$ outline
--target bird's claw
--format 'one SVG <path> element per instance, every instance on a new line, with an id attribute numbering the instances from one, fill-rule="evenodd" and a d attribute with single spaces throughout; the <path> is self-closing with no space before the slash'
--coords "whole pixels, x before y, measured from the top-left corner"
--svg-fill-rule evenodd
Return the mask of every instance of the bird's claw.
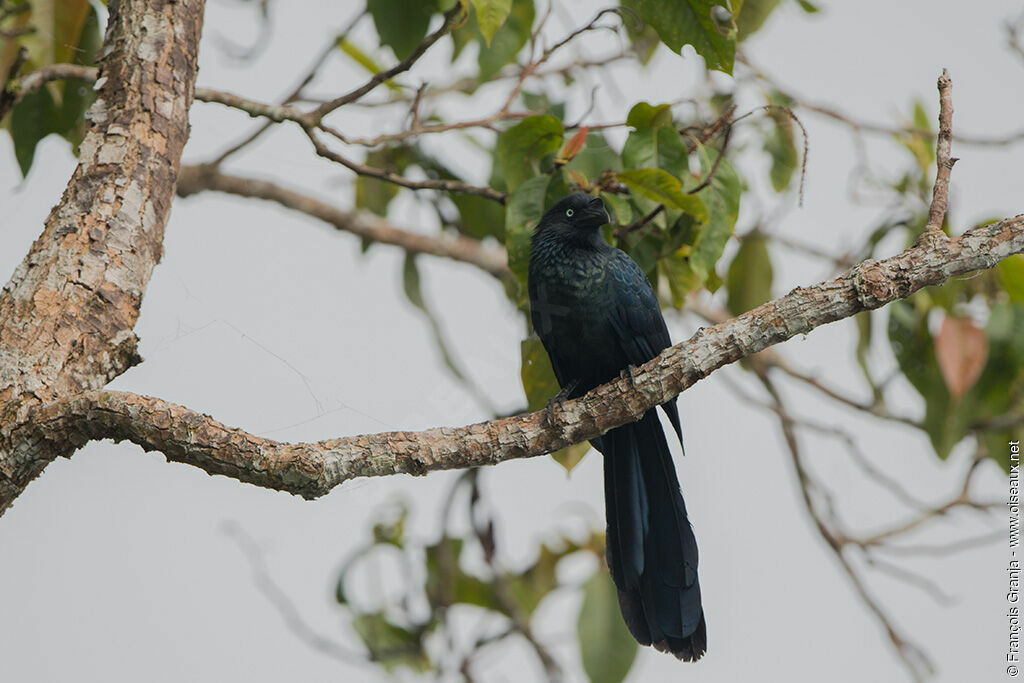
<path id="1" fill-rule="evenodd" d="M 635 372 L 637 367 L 631 364 L 628 364 L 625 369 L 621 370 L 620 377 L 623 378 L 629 377 L 631 383 L 635 386 L 636 382 Z"/>
<path id="2" fill-rule="evenodd" d="M 574 380 L 561 389 L 557 394 L 548 400 L 545 410 L 545 421 L 550 424 L 554 406 L 559 405 L 567 399 L 578 384 L 578 380 Z"/>

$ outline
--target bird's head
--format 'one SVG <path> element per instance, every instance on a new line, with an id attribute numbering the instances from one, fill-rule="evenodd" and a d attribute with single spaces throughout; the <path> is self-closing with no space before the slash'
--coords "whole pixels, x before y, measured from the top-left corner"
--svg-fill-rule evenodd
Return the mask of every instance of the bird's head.
<path id="1" fill-rule="evenodd" d="M 546 212 L 537 226 L 536 232 L 550 230 L 569 235 L 588 236 L 594 234 L 600 226 L 609 222 L 609 217 L 602 200 L 584 193 L 576 193 L 562 199 Z"/>

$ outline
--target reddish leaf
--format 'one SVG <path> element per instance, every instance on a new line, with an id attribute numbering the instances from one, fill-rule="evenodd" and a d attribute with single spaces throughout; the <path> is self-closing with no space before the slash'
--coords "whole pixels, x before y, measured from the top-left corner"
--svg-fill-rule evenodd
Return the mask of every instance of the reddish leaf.
<path id="1" fill-rule="evenodd" d="M 568 170 L 569 174 L 575 183 L 581 188 L 586 188 L 588 185 L 586 177 L 572 170 Z"/>
<path id="2" fill-rule="evenodd" d="M 567 163 L 573 159 L 579 152 L 582 148 L 587 138 L 589 127 L 585 126 L 578 130 L 576 134 L 567 142 L 559 155 L 559 160 L 563 163 Z"/>
<path id="3" fill-rule="evenodd" d="M 986 364 L 988 353 L 988 344 L 984 332 L 978 329 L 969 319 L 946 317 L 935 340 L 934 345 L 937 360 L 947 387 L 954 401 L 959 399 L 975 384 Z"/>

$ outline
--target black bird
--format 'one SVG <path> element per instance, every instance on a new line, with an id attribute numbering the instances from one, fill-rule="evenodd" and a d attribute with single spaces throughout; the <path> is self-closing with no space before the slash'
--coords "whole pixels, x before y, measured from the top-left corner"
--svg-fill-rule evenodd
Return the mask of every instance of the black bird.
<path id="1" fill-rule="evenodd" d="M 626 253 L 607 244 L 599 228 L 610 220 L 601 199 L 580 193 L 563 198 L 543 216 L 532 236 L 528 286 L 533 324 L 546 350 L 562 391 L 556 399 L 577 397 L 653 358 L 672 343 L 656 296 L 644 272 Z M 603 454 L 607 529 L 606 554 L 625 623 L 638 642 L 671 653 L 681 660 L 698 660 L 706 651 L 706 630 L 697 575 L 698 552 L 664 431 L 654 408 L 636 422 L 616 428 L 590 442 Z M 683 443 L 677 407 L 674 399 L 661 406 Z"/>

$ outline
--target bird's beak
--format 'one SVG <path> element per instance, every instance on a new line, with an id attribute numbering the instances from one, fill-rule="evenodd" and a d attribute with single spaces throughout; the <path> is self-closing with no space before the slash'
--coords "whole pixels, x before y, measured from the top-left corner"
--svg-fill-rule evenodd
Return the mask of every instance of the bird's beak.
<path id="1" fill-rule="evenodd" d="M 588 225 L 599 226 L 609 222 L 610 218 L 606 210 L 602 199 L 598 197 L 592 197 L 585 210 L 585 215 Z"/>

